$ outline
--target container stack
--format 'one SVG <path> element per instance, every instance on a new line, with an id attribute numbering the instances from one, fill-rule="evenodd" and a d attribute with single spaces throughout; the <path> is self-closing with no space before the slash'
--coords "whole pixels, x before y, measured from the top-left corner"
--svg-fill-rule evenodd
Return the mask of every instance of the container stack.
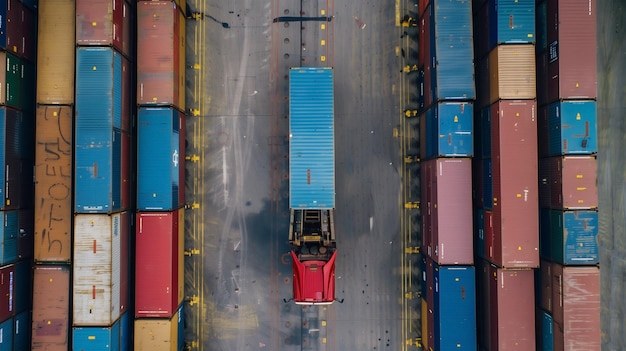
<path id="1" fill-rule="evenodd" d="M 538 305 L 537 341 L 544 350 L 600 350 L 600 280 L 598 242 L 597 143 L 596 118 L 597 77 L 596 66 L 596 25 L 595 2 L 580 1 L 544 0 L 537 3 L 537 46 L 539 122 L 538 146 L 540 155 L 539 163 L 540 211 L 541 273 L 537 275 Z"/>
<path id="2" fill-rule="evenodd" d="M 135 267 L 135 296 L 134 349 L 139 350 L 181 350 L 183 345 L 183 312 L 182 303 L 184 296 L 184 207 L 185 113 L 185 7 L 185 1 L 141 1 L 137 3 L 138 24 L 137 69 L 137 202 Z"/>
<path id="3" fill-rule="evenodd" d="M 123 0 L 75 0 L 75 61 L 76 86 L 75 91 L 74 155 L 74 198 L 72 284 L 72 345 L 75 350 L 105 348 L 113 350 L 126 349 L 130 341 L 128 337 L 130 325 L 127 311 L 130 304 L 129 278 L 130 266 L 130 238 L 132 203 L 130 187 L 131 181 L 131 151 L 132 135 L 131 124 L 133 109 L 131 104 L 132 44 L 132 5 Z"/>
<path id="4" fill-rule="evenodd" d="M 472 8 L 469 1 L 432 0 L 418 2 L 419 20 L 419 55 L 418 59 L 420 90 L 420 164 L 422 245 L 423 261 L 422 266 L 424 285 L 422 308 L 422 342 L 426 349 L 435 350 L 457 349 L 476 350 L 476 306 L 473 243 L 472 191 L 473 123 L 473 111 L 475 95 L 473 52 Z"/>
<path id="5" fill-rule="evenodd" d="M 475 118 L 477 156 L 474 161 L 474 195 L 477 268 L 478 320 L 478 340 L 481 349 L 493 351 L 507 349 L 510 345 L 529 350 L 535 350 L 534 269 L 539 267 L 538 200 L 537 176 L 538 172 L 535 49 L 535 5 L 533 0 L 513 1 L 486 0 L 473 2 L 474 13 L 477 90 L 477 106 Z"/>

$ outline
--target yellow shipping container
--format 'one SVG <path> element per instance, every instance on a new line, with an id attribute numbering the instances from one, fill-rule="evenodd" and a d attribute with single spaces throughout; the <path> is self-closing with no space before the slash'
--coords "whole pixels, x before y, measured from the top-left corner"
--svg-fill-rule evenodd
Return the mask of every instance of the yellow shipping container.
<path id="1" fill-rule="evenodd" d="M 179 336 L 180 310 L 175 313 L 171 319 L 159 319 L 155 318 L 145 319 L 141 318 L 134 321 L 134 350 L 165 351 L 177 351 L 179 342 Z"/>
<path id="2" fill-rule="evenodd" d="M 491 103 L 501 99 L 536 99 L 536 80 L 535 47 L 533 44 L 504 44 L 498 46 L 491 51 L 489 55 L 490 99 Z"/>

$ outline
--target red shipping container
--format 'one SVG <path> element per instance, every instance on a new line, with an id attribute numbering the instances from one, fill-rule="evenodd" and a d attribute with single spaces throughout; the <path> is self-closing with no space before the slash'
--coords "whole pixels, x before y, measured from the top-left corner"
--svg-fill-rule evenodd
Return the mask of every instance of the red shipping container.
<path id="1" fill-rule="evenodd" d="M 112 46 L 122 52 L 122 45 L 123 31 L 126 30 L 123 26 L 123 6 L 124 0 L 76 0 L 76 41 L 77 45 L 85 46 L 89 45 L 106 46 Z"/>
<path id="2" fill-rule="evenodd" d="M 432 185 L 432 244 L 433 250 L 428 254 L 440 265 L 473 265 L 473 232 L 471 158 L 453 159 L 440 158 L 423 162 L 422 164 L 429 164 L 428 169 L 431 174 L 431 180 L 426 181 Z"/>
<path id="3" fill-rule="evenodd" d="M 548 76 L 548 91 L 549 101 L 555 101 L 561 99 L 597 99 L 597 59 L 596 55 L 597 37 L 596 1 L 584 0 L 547 0 Z"/>
<path id="4" fill-rule="evenodd" d="M 6 8 L 5 18 L 0 18 L 2 25 L 7 27 L 2 28 L 4 34 L 3 39 L 0 43 L 0 47 L 4 48 L 8 52 L 19 55 L 23 52 L 22 32 L 23 30 L 23 10 L 24 6 L 17 0 L 2 0 L 6 2 Z"/>
<path id="5" fill-rule="evenodd" d="M 501 267 L 509 268 L 524 267 L 539 267 L 538 202 L 537 126 L 534 100 L 501 100 L 491 105 L 491 135 L 492 147 L 493 213 L 494 247 L 492 262 Z"/>
<path id="6" fill-rule="evenodd" d="M 597 170 L 597 159 L 593 156 L 564 156 L 549 158 L 550 186 L 551 207 L 555 209 L 590 209 L 598 207 Z"/>
<path id="7" fill-rule="evenodd" d="M 600 269 L 596 266 L 564 266 L 552 263 L 552 280 L 553 310 L 555 351 L 600 350 L 601 344 L 600 319 Z"/>
<path id="8" fill-rule="evenodd" d="M 13 264 L 0 268 L 0 321 L 3 321 L 14 315 L 14 306 L 13 302 L 14 298 L 13 294 L 14 290 L 15 269 Z"/>
<path id="9" fill-rule="evenodd" d="M 128 0 L 122 2 L 123 9 L 122 28 L 123 28 L 122 35 L 122 52 L 125 56 L 130 57 L 131 55 L 131 50 L 134 45 L 135 39 L 135 35 L 136 31 L 133 25 L 135 15 L 134 8 Z"/>
<path id="10" fill-rule="evenodd" d="M 534 290 L 534 272 L 530 269 L 503 269 L 490 265 L 489 300 L 490 345 L 489 350 L 535 350 L 535 313 Z"/>
<path id="11" fill-rule="evenodd" d="M 52 351 L 61 351 L 70 349 L 69 340 L 69 335 L 70 295 L 70 266 L 37 265 L 34 270 L 33 287 L 32 332 L 32 339 L 31 350 Z"/>
<path id="12" fill-rule="evenodd" d="M 175 313 L 182 300 L 184 294 L 183 287 L 183 252 L 184 210 L 176 210 L 171 212 L 137 213 L 136 256 L 135 316 L 139 318 L 146 317 L 158 317 L 169 318 Z"/>
<path id="13" fill-rule="evenodd" d="M 539 281 L 540 296 L 541 300 L 539 302 L 540 307 L 547 312 L 552 313 L 552 263 L 548 261 L 542 259 L 540 265 L 540 283 Z"/>
<path id="14" fill-rule="evenodd" d="M 22 5 L 22 27 L 21 31 L 22 39 L 21 50 L 20 55 L 24 58 L 31 62 L 36 62 L 36 57 L 37 41 L 36 37 L 37 29 L 37 16 L 36 12 L 32 10 L 27 7 Z"/>
<path id="15" fill-rule="evenodd" d="M 179 101 L 179 60 L 180 56 L 179 49 L 179 32 L 180 28 L 178 10 L 176 4 L 170 1 L 142 1 L 137 4 L 138 25 L 137 54 L 137 104 L 142 105 L 173 105 L 179 107 L 185 102 Z"/>
<path id="16" fill-rule="evenodd" d="M 539 206 L 542 208 L 549 208 L 551 204 L 551 196 L 550 192 L 551 188 L 550 169 L 550 158 L 540 158 L 539 161 L 539 180 L 538 184 L 539 198 Z"/>
<path id="17" fill-rule="evenodd" d="M 430 5 L 430 0 L 418 0 L 418 16 L 421 17 L 425 14 L 423 13 L 427 10 L 429 3 Z"/>

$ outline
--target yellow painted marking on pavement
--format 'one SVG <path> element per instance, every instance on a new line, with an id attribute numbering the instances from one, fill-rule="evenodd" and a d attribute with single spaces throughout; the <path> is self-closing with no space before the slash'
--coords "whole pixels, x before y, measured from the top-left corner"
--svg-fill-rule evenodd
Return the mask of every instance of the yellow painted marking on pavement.
<path id="1" fill-rule="evenodd" d="M 320 26 L 321 31 L 322 30 L 325 30 L 326 28 L 326 26 L 323 22 Z"/>
<path id="2" fill-rule="evenodd" d="M 395 26 L 400 26 L 400 0 L 395 0 Z"/>
<path id="3" fill-rule="evenodd" d="M 326 56 L 322 55 L 320 58 L 321 61 L 324 62 L 326 61 Z"/>
<path id="4" fill-rule="evenodd" d="M 325 9 L 321 9 L 320 13 L 322 14 L 320 15 L 325 15 L 326 13 Z"/>
<path id="5" fill-rule="evenodd" d="M 325 46 L 326 44 L 326 42 L 323 38 L 320 42 L 321 46 Z"/>

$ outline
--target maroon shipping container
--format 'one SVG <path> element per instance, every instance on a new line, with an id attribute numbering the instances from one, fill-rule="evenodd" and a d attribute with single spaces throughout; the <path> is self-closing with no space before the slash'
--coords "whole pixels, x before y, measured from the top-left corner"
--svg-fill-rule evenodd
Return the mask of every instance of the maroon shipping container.
<path id="1" fill-rule="evenodd" d="M 12 264 L 0 268 L 0 321 L 3 321 L 14 315 L 14 290 L 15 268 Z"/>
<path id="2" fill-rule="evenodd" d="M 418 65 L 419 67 L 423 67 L 425 62 L 425 34 L 426 36 L 425 18 L 424 18 L 420 16 L 418 30 Z"/>
<path id="3" fill-rule="evenodd" d="M 597 30 L 596 1 L 586 0 L 547 0 L 548 74 L 549 84 L 548 89 L 549 101 L 554 101 L 560 99 L 595 99 L 597 95 L 597 60 L 596 56 L 597 40 L 596 36 Z"/>
<path id="4" fill-rule="evenodd" d="M 22 5 L 22 28 L 21 32 L 22 38 L 21 50 L 20 55 L 27 60 L 31 62 L 36 62 L 36 57 L 37 41 L 36 37 L 37 31 L 37 21 L 38 21 L 36 12 L 32 10 L 27 7 Z"/>
<path id="5" fill-rule="evenodd" d="M 77 45 L 86 46 L 90 45 L 105 46 L 113 46 L 121 52 L 122 48 L 123 31 L 126 30 L 123 26 L 123 17 L 124 11 L 123 4 L 124 0 L 76 0 L 76 41 Z"/>
<path id="6" fill-rule="evenodd" d="M 596 266 L 564 266 L 552 263 L 552 280 L 553 310 L 555 350 L 566 351 L 600 350 L 601 341 L 600 322 L 600 269 Z"/>
<path id="7" fill-rule="evenodd" d="M 53 351 L 67 351 L 70 346 L 68 342 L 69 333 L 70 295 L 70 266 L 37 265 L 34 270 L 33 287 L 32 330 L 32 350 Z"/>
<path id="8" fill-rule="evenodd" d="M 542 259 L 540 263 L 540 283 L 539 281 L 540 296 L 541 300 L 539 302 L 540 307 L 547 312 L 552 313 L 552 263 L 546 260 Z"/>
<path id="9" fill-rule="evenodd" d="M 431 180 L 427 182 L 432 185 L 432 226 L 432 241 L 433 251 L 428 253 L 432 259 L 440 265 L 473 265 L 473 232 L 471 158 L 458 159 L 440 158 L 423 162 L 421 164 L 429 164 L 428 170 L 431 174 Z"/>
<path id="10" fill-rule="evenodd" d="M 184 225 L 183 210 L 176 210 L 171 212 L 138 213 L 137 217 L 136 254 L 135 309 L 135 316 L 139 318 L 144 317 L 158 317 L 169 318 L 175 313 L 182 300 L 184 294 L 183 285 L 182 259 L 183 255 L 183 231 Z"/>
<path id="11" fill-rule="evenodd" d="M 564 156 L 549 158 L 550 186 L 551 207 L 555 209 L 589 209 L 598 207 L 597 172 L 597 159 L 593 156 Z"/>
<path id="12" fill-rule="evenodd" d="M 137 56 L 137 104 L 142 105 L 173 105 L 179 107 L 185 103 L 179 100 L 179 60 L 180 56 L 179 49 L 179 15 L 176 3 L 169 1 L 142 1 L 137 4 L 138 23 Z"/>
<path id="13" fill-rule="evenodd" d="M 24 6 L 17 0 L 2 0 L 6 2 L 6 18 L 2 19 L 2 23 L 6 25 L 6 27 L 1 29 L 5 32 L 5 38 L 0 44 L 0 46 L 9 52 L 19 55 L 23 52 L 23 41 L 22 35 L 23 27 L 23 21 L 22 19 Z"/>
<path id="14" fill-rule="evenodd" d="M 429 4 L 430 4 L 430 0 L 418 0 L 418 16 L 420 17 L 424 16 L 424 12 L 426 11 Z"/>
<path id="15" fill-rule="evenodd" d="M 541 208 L 549 208 L 551 204 L 551 196 L 550 192 L 551 188 L 550 169 L 550 158 L 540 158 L 539 161 L 539 180 L 538 184 L 539 198 L 539 204 Z"/>
<path id="16" fill-rule="evenodd" d="M 491 121 L 493 200 L 493 214 L 494 248 L 492 262 L 501 267 L 509 268 L 522 267 L 539 267 L 538 201 L 537 126 L 534 100 L 501 100 L 491 105 Z"/>
<path id="17" fill-rule="evenodd" d="M 490 265 L 489 296 L 489 321 L 490 335 L 489 350 L 535 350 L 535 314 L 534 291 L 534 274 L 532 269 L 503 269 Z"/>

